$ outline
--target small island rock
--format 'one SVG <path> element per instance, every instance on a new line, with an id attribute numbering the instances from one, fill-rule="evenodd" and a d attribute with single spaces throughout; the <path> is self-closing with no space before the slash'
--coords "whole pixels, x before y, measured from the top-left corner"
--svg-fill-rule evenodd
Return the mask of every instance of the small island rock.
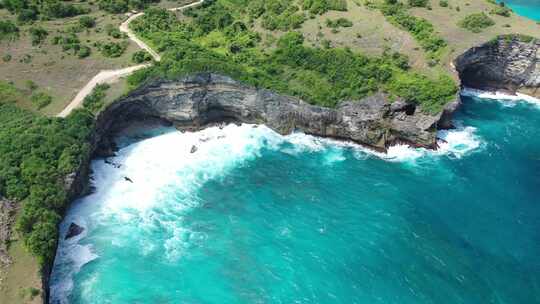
<path id="1" fill-rule="evenodd" d="M 65 237 L 66 240 L 70 238 L 74 237 L 80 234 L 84 231 L 84 228 L 72 222 L 69 227 L 68 230 L 68 231 Z"/>

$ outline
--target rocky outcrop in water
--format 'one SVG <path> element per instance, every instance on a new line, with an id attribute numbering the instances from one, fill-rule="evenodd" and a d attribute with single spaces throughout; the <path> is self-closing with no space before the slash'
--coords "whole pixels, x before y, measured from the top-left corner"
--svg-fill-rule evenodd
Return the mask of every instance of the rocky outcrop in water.
<path id="1" fill-rule="evenodd" d="M 463 85 L 468 87 L 485 90 L 498 90 L 513 93 L 520 92 L 540 98 L 540 40 L 521 36 L 501 36 L 491 41 L 476 47 L 470 49 L 455 60 L 454 64 Z"/>
<path id="2" fill-rule="evenodd" d="M 295 98 L 279 95 L 270 91 L 246 86 L 228 77 L 214 74 L 198 74 L 178 80 L 160 80 L 146 85 L 134 91 L 124 98 L 112 104 L 99 116 L 97 125 L 102 134 L 112 134 L 106 130 L 119 130 L 131 121 L 152 118 L 159 118 L 171 123 L 181 130 L 197 130 L 212 124 L 226 122 L 264 124 L 281 134 L 286 134 L 296 131 L 318 136 L 348 140 L 380 150 L 384 150 L 392 144 L 403 142 L 419 147 L 436 148 L 436 132 L 439 127 L 448 127 L 447 114 L 428 115 L 420 107 L 398 100 L 391 103 L 384 94 L 377 94 L 359 101 L 343 102 L 335 109 L 314 106 Z M 97 154 L 109 154 L 111 150 L 109 145 L 112 141 L 110 136 L 102 136 Z M 447 111 L 451 112 L 453 108 L 449 107 Z"/>
<path id="3" fill-rule="evenodd" d="M 84 228 L 72 222 L 69 227 L 65 237 L 66 240 L 76 236 L 80 234 L 84 231 Z"/>

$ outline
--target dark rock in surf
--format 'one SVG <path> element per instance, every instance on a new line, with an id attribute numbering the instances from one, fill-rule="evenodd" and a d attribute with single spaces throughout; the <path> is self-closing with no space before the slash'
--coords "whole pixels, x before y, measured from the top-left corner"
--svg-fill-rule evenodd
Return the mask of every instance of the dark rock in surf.
<path id="1" fill-rule="evenodd" d="M 190 151 L 191 154 L 195 153 L 198 149 L 197 146 L 193 145 Z"/>
<path id="2" fill-rule="evenodd" d="M 84 228 L 72 222 L 69 227 L 68 230 L 68 231 L 65 237 L 66 240 L 76 236 L 80 234 L 84 231 Z"/>

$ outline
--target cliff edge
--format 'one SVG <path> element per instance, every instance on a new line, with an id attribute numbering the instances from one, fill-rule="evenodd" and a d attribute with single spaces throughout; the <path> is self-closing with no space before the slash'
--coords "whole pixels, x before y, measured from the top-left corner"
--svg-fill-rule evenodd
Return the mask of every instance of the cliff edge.
<path id="1" fill-rule="evenodd" d="M 530 95 L 536 97 L 540 97 L 540 40 L 531 37 L 516 35 L 507 35 L 498 37 L 477 47 L 473 47 L 455 59 L 454 64 L 461 80 L 463 86 L 472 88 L 491 91 L 502 91 L 513 94 L 518 92 Z"/>
<path id="2" fill-rule="evenodd" d="M 175 80 L 158 80 L 143 86 L 107 107 L 97 119 L 97 131 L 103 135 L 98 141 L 101 145 L 99 150 L 107 151 L 114 130 L 120 129 L 131 121 L 149 118 L 159 118 L 171 123 L 177 128 L 183 130 L 198 130 L 210 124 L 227 122 L 264 124 L 281 134 L 286 134 L 297 131 L 313 135 L 353 141 L 380 151 L 396 143 L 406 143 L 416 147 L 436 148 L 436 132 L 438 128 L 450 127 L 448 112 L 456 108 L 454 102 L 443 113 L 435 114 L 425 113 L 419 106 L 399 100 L 390 101 L 387 95 L 379 93 L 358 101 L 343 102 L 335 109 L 314 106 L 296 98 L 280 95 L 264 89 L 258 89 L 244 85 L 226 76 L 208 73 L 202 73 Z"/>

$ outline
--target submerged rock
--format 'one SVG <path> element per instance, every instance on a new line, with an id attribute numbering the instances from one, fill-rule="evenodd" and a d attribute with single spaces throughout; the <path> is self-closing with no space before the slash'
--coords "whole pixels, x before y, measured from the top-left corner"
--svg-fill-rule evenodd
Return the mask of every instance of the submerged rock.
<path id="1" fill-rule="evenodd" d="M 68 231 L 65 237 L 66 240 L 70 238 L 74 237 L 80 234 L 84 231 L 84 228 L 72 222 L 69 227 L 68 230 Z"/>
<path id="2" fill-rule="evenodd" d="M 192 154 L 196 152 L 198 150 L 197 146 L 193 145 L 190 151 L 191 154 L 192 152 Z"/>

